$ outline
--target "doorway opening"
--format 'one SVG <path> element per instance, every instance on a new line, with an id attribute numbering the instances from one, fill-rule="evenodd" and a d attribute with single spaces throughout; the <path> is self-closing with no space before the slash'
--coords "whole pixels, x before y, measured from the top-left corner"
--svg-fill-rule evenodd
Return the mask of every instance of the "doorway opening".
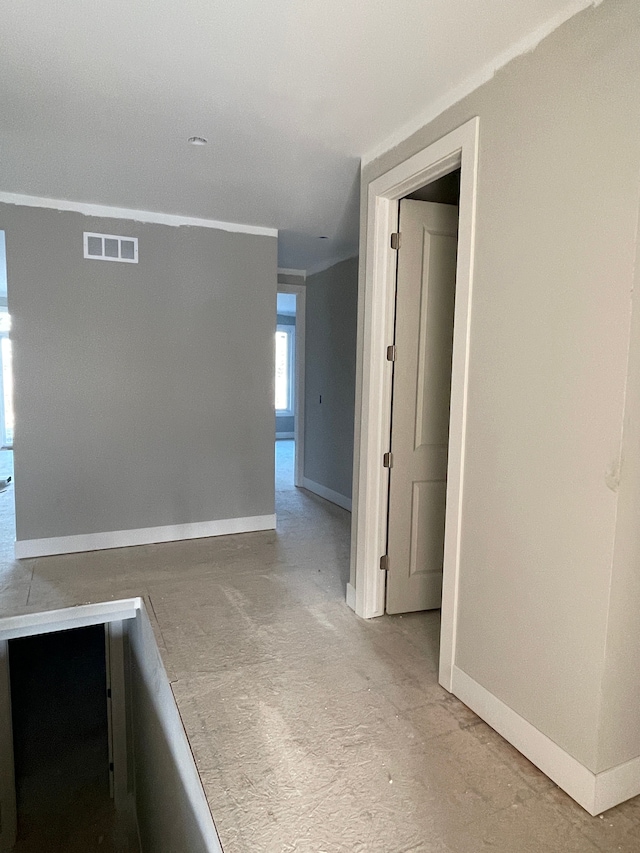
<path id="1" fill-rule="evenodd" d="M 275 391 L 276 487 L 279 490 L 302 486 L 304 458 L 304 358 L 305 336 L 305 285 L 278 284 L 275 341 Z"/>
<path id="2" fill-rule="evenodd" d="M 295 436 L 296 370 L 296 324 L 297 294 L 277 292 L 277 320 L 275 338 L 275 399 L 276 421 L 276 486 L 279 490 L 292 488 L 294 483 Z"/>
<path id="3" fill-rule="evenodd" d="M 386 463 L 390 451 L 393 363 L 388 357 L 395 338 L 397 239 L 391 236 L 397 232 L 401 199 L 460 169 L 460 194 L 455 282 L 448 438 L 446 450 L 446 477 L 439 671 L 439 683 L 449 691 L 453 689 L 464 474 L 469 350 L 479 139 L 479 121 L 477 116 L 369 183 L 366 201 L 366 256 L 360 308 L 360 401 L 356 424 L 357 468 L 354 482 L 356 499 L 351 577 L 346 599 L 360 617 L 369 618 L 385 614 L 388 563 L 387 546 L 390 470 Z"/>
<path id="4" fill-rule="evenodd" d="M 15 506 L 13 490 L 14 468 L 13 448 L 14 440 L 15 420 L 13 402 L 13 377 L 11 327 L 11 319 L 8 307 L 7 283 L 6 244 L 5 232 L 0 229 L 0 543 L 9 547 L 15 540 Z"/>

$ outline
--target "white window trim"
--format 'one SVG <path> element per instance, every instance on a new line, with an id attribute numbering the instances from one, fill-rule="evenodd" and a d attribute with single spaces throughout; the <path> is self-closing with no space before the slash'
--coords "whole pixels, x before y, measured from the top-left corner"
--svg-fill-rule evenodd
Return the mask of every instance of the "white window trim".
<path id="1" fill-rule="evenodd" d="M 286 332 L 289 336 L 288 360 L 289 362 L 288 366 L 289 380 L 289 406 L 284 409 L 276 409 L 276 415 L 280 417 L 293 417 L 295 413 L 295 364 L 296 328 L 294 324 L 279 324 L 275 327 L 277 332 Z"/>

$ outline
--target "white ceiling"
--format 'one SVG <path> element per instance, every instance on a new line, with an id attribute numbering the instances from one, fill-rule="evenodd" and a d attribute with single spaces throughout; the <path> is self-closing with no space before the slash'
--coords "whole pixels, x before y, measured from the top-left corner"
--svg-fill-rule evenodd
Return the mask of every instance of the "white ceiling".
<path id="1" fill-rule="evenodd" d="M 359 157 L 384 147 L 384 142 L 455 89 L 503 61 L 514 44 L 538 30 L 538 38 L 591 0 L 283 0 L 59 0 L 13 0 L 0 5 L 0 190 L 280 228 L 279 263 L 282 267 L 312 269 L 357 252 Z M 194 134 L 209 138 L 207 147 L 193 147 L 185 141 Z"/>

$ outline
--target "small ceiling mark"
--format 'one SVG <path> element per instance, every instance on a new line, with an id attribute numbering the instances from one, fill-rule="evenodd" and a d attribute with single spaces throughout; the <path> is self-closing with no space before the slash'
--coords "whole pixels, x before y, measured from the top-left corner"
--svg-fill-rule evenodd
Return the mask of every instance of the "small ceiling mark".
<path id="1" fill-rule="evenodd" d="M 198 146 L 202 146 L 206 145 L 208 141 L 206 138 L 199 136 L 190 136 L 188 141 L 191 145 Z"/>

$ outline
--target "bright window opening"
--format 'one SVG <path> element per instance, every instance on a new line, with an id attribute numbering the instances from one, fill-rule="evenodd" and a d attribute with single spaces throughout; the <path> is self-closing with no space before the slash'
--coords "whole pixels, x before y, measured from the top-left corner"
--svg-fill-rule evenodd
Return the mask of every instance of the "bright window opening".
<path id="1" fill-rule="evenodd" d="M 5 232 L 0 230 L 0 448 L 12 448 L 14 440 L 13 376 L 12 371 L 12 344 L 10 338 L 11 320 L 7 307 L 7 278 Z"/>
<path id="2" fill-rule="evenodd" d="M 294 403 L 294 385 L 293 378 L 294 360 L 295 330 L 293 326 L 278 325 L 275 335 L 275 406 L 277 414 L 293 415 Z"/>
<path id="3" fill-rule="evenodd" d="M 4 318 L 6 317 L 10 325 L 10 319 L 8 314 L 0 311 L 0 351 L 3 415 L 0 429 L 3 447 L 12 447 L 14 440 L 14 426 L 15 422 L 13 402 L 12 343 L 8 335 L 8 331 L 4 331 Z"/>

